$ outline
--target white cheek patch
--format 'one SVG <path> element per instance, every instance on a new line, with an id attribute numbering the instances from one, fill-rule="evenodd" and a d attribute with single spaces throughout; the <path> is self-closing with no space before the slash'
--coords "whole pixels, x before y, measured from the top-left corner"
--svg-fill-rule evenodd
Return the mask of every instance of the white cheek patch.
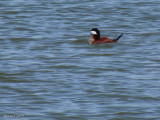
<path id="1" fill-rule="evenodd" d="M 94 31 L 91 31 L 92 34 L 98 34 Z"/>

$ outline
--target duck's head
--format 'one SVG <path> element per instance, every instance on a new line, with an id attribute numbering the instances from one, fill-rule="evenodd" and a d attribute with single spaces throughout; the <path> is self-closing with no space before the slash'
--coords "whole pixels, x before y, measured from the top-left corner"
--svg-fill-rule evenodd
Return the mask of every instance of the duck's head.
<path id="1" fill-rule="evenodd" d="M 97 28 L 93 28 L 91 31 L 91 34 L 94 35 L 98 35 L 100 38 L 100 32 Z"/>

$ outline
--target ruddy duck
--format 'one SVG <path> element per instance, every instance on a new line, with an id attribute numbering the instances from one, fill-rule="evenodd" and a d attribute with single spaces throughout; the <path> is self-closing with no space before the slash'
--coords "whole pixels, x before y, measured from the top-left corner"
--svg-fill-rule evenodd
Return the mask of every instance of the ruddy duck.
<path id="1" fill-rule="evenodd" d="M 121 36 L 122 38 L 123 33 L 115 39 L 111 39 L 106 37 L 102 37 L 100 36 L 100 32 L 97 28 L 93 28 L 91 31 L 92 35 L 89 40 L 90 45 L 91 44 L 95 44 L 108 43 L 116 43 L 120 38 Z"/>

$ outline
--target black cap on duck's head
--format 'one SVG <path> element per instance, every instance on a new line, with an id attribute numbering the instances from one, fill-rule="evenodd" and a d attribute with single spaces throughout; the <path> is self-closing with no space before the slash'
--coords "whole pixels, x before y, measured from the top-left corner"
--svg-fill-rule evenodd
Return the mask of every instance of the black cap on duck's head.
<path id="1" fill-rule="evenodd" d="M 100 38 L 100 32 L 97 28 L 93 28 L 91 31 L 92 35 L 98 35 Z"/>

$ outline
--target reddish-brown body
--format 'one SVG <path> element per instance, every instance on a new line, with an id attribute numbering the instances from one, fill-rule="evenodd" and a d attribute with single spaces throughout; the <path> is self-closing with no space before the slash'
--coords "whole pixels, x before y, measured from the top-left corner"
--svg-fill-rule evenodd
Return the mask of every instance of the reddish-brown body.
<path id="1" fill-rule="evenodd" d="M 116 41 L 106 37 L 99 37 L 101 38 L 96 40 L 94 36 L 94 34 L 90 39 L 90 44 L 95 44 L 108 43 L 114 43 L 118 41 Z"/>

